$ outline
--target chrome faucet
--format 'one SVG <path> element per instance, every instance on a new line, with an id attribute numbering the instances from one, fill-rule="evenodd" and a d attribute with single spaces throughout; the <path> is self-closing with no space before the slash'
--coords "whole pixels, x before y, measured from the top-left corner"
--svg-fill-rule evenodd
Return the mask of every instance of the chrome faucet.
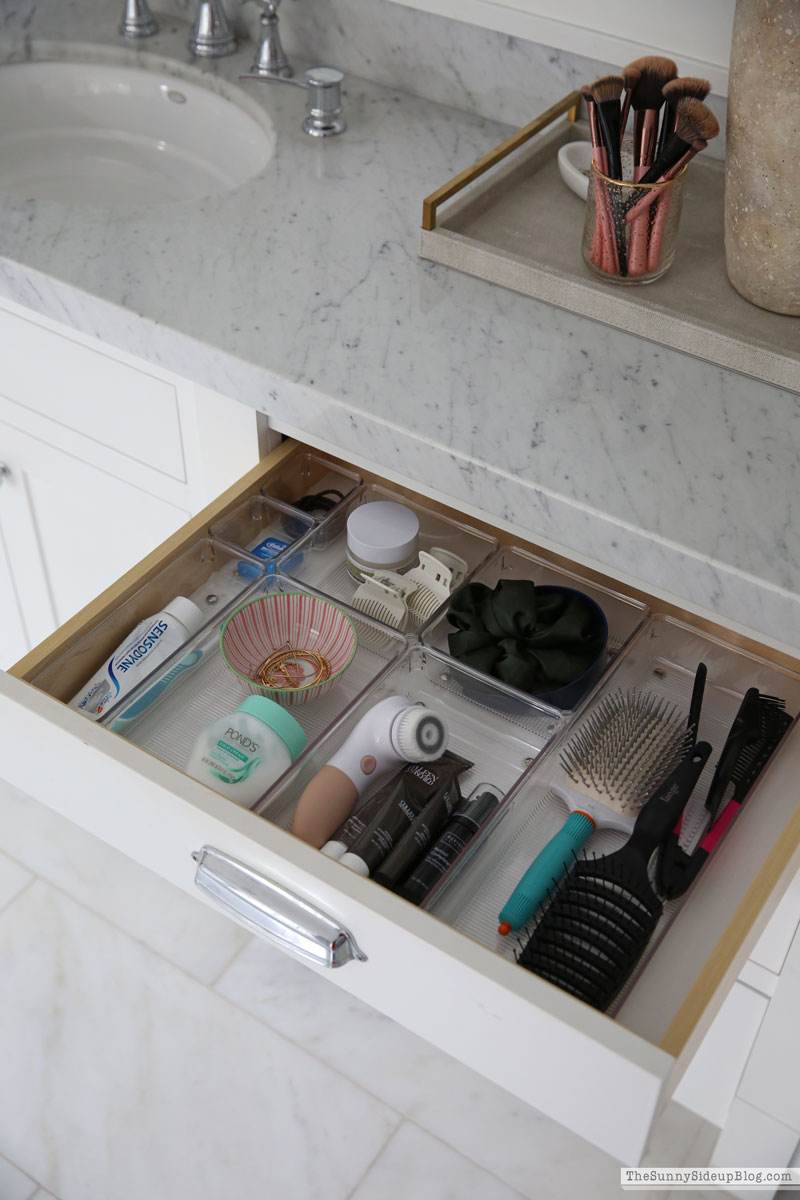
<path id="1" fill-rule="evenodd" d="M 260 20 L 262 31 L 260 43 L 249 75 L 271 78 L 291 78 L 294 72 L 282 47 L 279 30 L 278 10 L 281 0 L 256 0 L 262 9 Z"/>
<path id="2" fill-rule="evenodd" d="M 191 54 L 197 57 L 221 57 L 236 51 L 237 43 L 223 6 L 222 0 L 200 0 L 188 43 L 188 48 Z"/>
<path id="3" fill-rule="evenodd" d="M 152 36 L 158 32 L 159 26 L 148 6 L 147 0 L 125 0 L 122 18 L 118 31 L 124 38 L 142 38 Z"/>

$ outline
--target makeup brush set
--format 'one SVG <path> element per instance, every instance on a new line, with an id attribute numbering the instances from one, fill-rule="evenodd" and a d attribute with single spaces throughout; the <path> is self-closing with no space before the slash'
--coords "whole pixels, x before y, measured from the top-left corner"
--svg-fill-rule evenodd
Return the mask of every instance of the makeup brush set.
<path id="1" fill-rule="evenodd" d="M 593 151 L 592 187 L 589 194 L 591 217 L 587 216 L 587 232 L 584 252 L 590 265 L 606 276 L 633 282 L 647 282 L 661 274 L 671 261 L 680 207 L 679 185 L 688 164 L 719 132 L 718 120 L 703 102 L 711 89 L 708 81 L 695 78 L 679 78 L 677 66 L 671 59 L 650 55 L 628 64 L 619 75 L 603 76 L 581 90 L 587 108 Z M 630 112 L 633 116 L 631 140 L 625 136 Z"/>

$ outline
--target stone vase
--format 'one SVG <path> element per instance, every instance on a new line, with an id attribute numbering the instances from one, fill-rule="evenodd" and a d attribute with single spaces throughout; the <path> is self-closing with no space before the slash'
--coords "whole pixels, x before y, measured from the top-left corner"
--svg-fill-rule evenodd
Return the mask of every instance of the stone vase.
<path id="1" fill-rule="evenodd" d="M 739 293 L 755 305 L 780 313 L 800 316 L 800 0 L 737 0 L 731 53 L 726 142 L 725 231 L 726 264 L 730 281 Z"/>

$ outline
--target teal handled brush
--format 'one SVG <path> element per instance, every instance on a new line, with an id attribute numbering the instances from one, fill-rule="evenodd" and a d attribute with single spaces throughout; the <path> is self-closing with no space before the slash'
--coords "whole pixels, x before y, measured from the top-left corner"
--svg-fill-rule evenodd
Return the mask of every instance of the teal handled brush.
<path id="1" fill-rule="evenodd" d="M 676 767 L 693 743 L 692 733 L 675 705 L 646 692 L 620 691 L 604 698 L 560 754 L 565 777 L 562 787 L 552 791 L 570 808 L 570 816 L 525 872 L 499 914 L 499 933 L 503 936 L 522 927 L 535 913 L 570 866 L 596 828 L 612 828 L 629 833 L 642 806 L 665 777 Z"/>

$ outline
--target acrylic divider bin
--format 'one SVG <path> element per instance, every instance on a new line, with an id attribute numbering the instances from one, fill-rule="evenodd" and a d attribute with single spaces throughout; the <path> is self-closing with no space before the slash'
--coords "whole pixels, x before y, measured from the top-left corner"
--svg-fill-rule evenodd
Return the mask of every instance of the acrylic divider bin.
<path id="1" fill-rule="evenodd" d="M 198 606 L 206 620 L 198 635 L 212 622 L 217 622 L 226 616 L 256 588 L 264 576 L 264 563 L 245 552 L 210 536 L 196 541 L 140 587 L 80 640 L 33 679 L 34 685 L 63 701 L 70 700 L 105 662 L 139 622 L 160 612 L 177 596 L 184 596 Z M 110 707 L 106 716 L 113 714 L 118 706 Z M 141 676 L 143 682 L 151 678 L 151 674 Z M 124 701 L 126 705 L 134 692 L 130 692 Z M 152 674 L 161 670 L 160 663 Z"/>
<path id="2" fill-rule="evenodd" d="M 269 564 L 266 568 L 266 575 L 271 575 L 276 568 L 276 559 L 286 553 L 294 544 L 317 526 L 318 522 L 313 518 L 286 504 L 260 493 L 254 493 L 233 510 L 210 527 L 210 535 L 222 541 L 243 548 Z M 275 542 L 274 547 L 263 544 L 268 541 Z"/>
<path id="3" fill-rule="evenodd" d="M 318 521 L 324 518 L 328 513 L 320 514 L 314 501 L 307 501 L 307 497 L 318 497 L 322 492 L 341 492 L 341 500 L 331 494 L 330 499 L 340 503 L 348 498 L 362 484 L 361 476 L 346 467 L 332 461 L 320 453 L 305 451 L 291 456 L 271 478 L 269 485 L 262 489 L 262 494 L 289 506 L 307 516 L 311 515 Z"/>
<path id="4" fill-rule="evenodd" d="M 356 506 L 378 501 L 392 501 L 410 508 L 419 518 L 419 549 L 434 553 L 439 548 L 459 557 L 467 564 L 467 579 L 497 547 L 497 540 L 490 535 L 428 509 L 402 495 L 374 484 L 368 484 L 359 489 L 344 505 L 296 544 L 296 560 L 281 562 L 279 569 L 297 582 L 309 585 L 343 604 L 352 605 L 358 584 L 349 572 L 346 563 L 346 520 Z M 413 636 L 419 631 L 411 621 L 404 631 Z"/>
<path id="5" fill-rule="evenodd" d="M 225 664 L 220 647 L 220 633 L 223 620 L 217 620 L 165 663 L 160 673 L 151 678 L 147 686 L 152 687 L 173 671 L 183 656 L 199 656 L 198 663 L 184 679 L 179 679 L 149 706 L 137 721 L 130 723 L 124 731 L 126 738 L 179 770 L 184 770 L 197 738 L 217 718 L 233 712 L 251 693 L 244 682 Z M 358 645 L 354 658 L 326 695 L 286 710 L 300 723 L 311 745 L 329 726 L 405 652 L 408 644 L 403 636 L 359 614 L 347 613 L 355 627 Z M 286 578 L 274 577 L 262 582 L 248 597 L 302 592 L 313 595 L 310 589 L 298 587 Z M 113 732 L 122 732 L 118 725 L 127 721 L 129 708 L 133 708 L 146 689 L 142 687 L 130 695 L 130 705 L 120 705 L 108 723 Z"/>
<path id="6" fill-rule="evenodd" d="M 649 610 L 644 603 L 614 591 L 567 569 L 558 567 L 522 549 L 511 546 L 502 546 L 469 578 L 469 583 L 482 583 L 492 589 L 502 580 L 530 580 L 541 586 L 561 586 L 574 589 L 587 595 L 599 605 L 605 615 L 608 625 L 605 670 L 648 618 Z M 449 654 L 448 635 L 456 630 L 447 617 L 447 604 L 434 617 L 421 628 L 420 637 L 423 643 Z M 531 699 L 528 694 L 512 687 L 511 691 L 519 698 Z M 484 674 L 482 678 L 493 678 Z"/>
<path id="7" fill-rule="evenodd" d="M 458 778 L 462 796 L 467 797 L 479 783 L 492 785 L 506 798 L 544 747 L 555 737 L 565 722 L 563 713 L 529 699 L 524 708 L 511 715 L 504 711 L 507 691 L 501 683 L 494 684 L 493 696 L 485 695 L 485 703 L 475 703 L 470 688 L 476 674 L 420 644 L 409 646 L 406 653 L 361 696 L 315 746 L 311 745 L 254 810 L 285 829 L 290 827 L 298 799 L 312 778 L 339 748 L 360 719 L 377 703 L 394 694 L 406 696 L 411 703 L 424 705 L 444 719 L 449 729 L 448 748 L 475 764 Z M 374 788 L 362 798 L 365 802 Z"/>
<path id="8" fill-rule="evenodd" d="M 533 918 L 521 929 L 504 937 L 498 933 L 498 915 L 528 867 L 568 818 L 570 810 L 558 793 L 565 786 L 560 754 L 565 746 L 575 743 L 598 702 L 619 690 L 645 692 L 675 704 L 682 719 L 687 719 L 697 665 L 704 662 L 708 672 L 699 726 L 699 739 L 710 743 L 713 748 L 690 802 L 703 805 L 722 749 L 745 692 L 754 686 L 763 694 L 783 698 L 791 718 L 800 712 L 800 676 L 717 639 L 698 632 L 667 616 L 654 616 L 619 657 L 590 704 L 542 754 L 511 802 L 498 810 L 424 903 L 437 917 L 513 962 L 534 926 Z M 618 1012 L 680 908 L 692 894 L 692 888 L 683 897 L 665 903 L 663 916 L 637 969 L 610 1011 Z M 598 828 L 580 853 L 600 856 L 616 850 L 627 841 L 627 833 Z M 723 838 L 736 838 L 735 818 Z M 758 805 L 757 787 L 746 803 Z"/>

